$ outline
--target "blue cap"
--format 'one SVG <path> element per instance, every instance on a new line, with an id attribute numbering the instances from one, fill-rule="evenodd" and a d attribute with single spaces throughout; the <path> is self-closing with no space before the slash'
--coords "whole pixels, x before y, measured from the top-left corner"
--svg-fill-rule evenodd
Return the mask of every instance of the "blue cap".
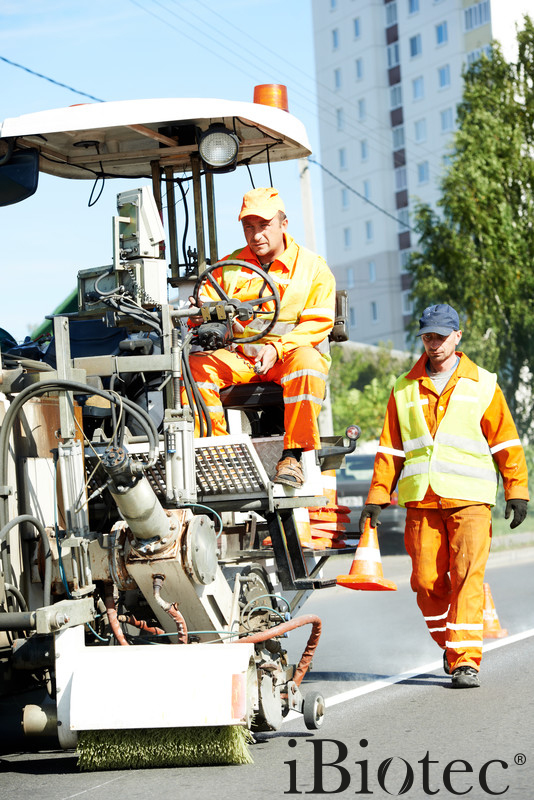
<path id="1" fill-rule="evenodd" d="M 417 336 L 427 333 L 436 333 L 440 335 L 448 336 L 453 331 L 460 330 L 459 318 L 457 313 L 449 304 L 438 304 L 427 307 L 424 311 L 419 321 L 420 328 Z"/>

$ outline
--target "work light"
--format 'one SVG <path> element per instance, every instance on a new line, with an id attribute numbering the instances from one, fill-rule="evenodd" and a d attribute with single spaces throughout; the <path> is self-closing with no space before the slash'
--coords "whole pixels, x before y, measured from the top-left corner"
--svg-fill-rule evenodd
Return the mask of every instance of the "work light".
<path id="1" fill-rule="evenodd" d="M 212 124 L 207 131 L 202 134 L 199 141 L 199 152 L 206 169 L 209 171 L 229 171 L 235 169 L 239 146 L 239 139 L 234 133 L 220 124 Z"/>

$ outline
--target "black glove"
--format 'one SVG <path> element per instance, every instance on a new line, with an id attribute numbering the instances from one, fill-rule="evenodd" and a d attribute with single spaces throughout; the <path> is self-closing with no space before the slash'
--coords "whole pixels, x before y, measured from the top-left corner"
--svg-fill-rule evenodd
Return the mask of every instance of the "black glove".
<path id="1" fill-rule="evenodd" d="M 511 499 L 506 501 L 505 519 L 508 519 L 513 511 L 513 519 L 510 525 L 511 530 L 517 527 L 526 519 L 527 511 L 528 501 L 524 499 Z"/>
<path id="2" fill-rule="evenodd" d="M 361 535 L 364 532 L 365 522 L 367 518 L 370 518 L 371 527 L 376 528 L 378 521 L 378 517 L 382 509 L 380 505 L 376 504 L 366 504 L 363 508 L 360 516 L 359 523 L 359 528 Z"/>

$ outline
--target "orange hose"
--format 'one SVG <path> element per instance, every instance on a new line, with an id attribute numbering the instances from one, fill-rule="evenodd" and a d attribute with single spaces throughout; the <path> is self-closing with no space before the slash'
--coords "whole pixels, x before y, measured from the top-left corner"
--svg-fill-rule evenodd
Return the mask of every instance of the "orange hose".
<path id="1" fill-rule="evenodd" d="M 308 624 L 312 624 L 312 630 L 304 651 L 294 673 L 293 680 L 296 685 L 299 686 L 304 676 L 308 670 L 320 637 L 322 624 L 320 618 L 315 615 L 311 614 L 296 618 L 266 630 L 257 632 L 248 636 L 235 640 L 239 643 L 260 643 L 284 634 L 290 631 Z"/>
<path id="2" fill-rule="evenodd" d="M 113 633 L 120 645 L 125 646 L 129 646 L 129 643 L 126 639 L 119 623 L 113 595 L 113 584 L 109 583 L 105 583 L 105 594 L 104 599 L 109 623 Z"/>

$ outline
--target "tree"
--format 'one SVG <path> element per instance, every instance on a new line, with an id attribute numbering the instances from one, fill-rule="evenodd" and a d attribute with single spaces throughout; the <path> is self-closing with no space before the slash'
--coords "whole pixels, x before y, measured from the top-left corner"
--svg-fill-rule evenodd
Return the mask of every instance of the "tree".
<path id="1" fill-rule="evenodd" d="M 494 43 L 491 58 L 482 57 L 464 73 L 464 94 L 457 111 L 458 126 L 447 171 L 442 180 L 438 213 L 427 205 L 417 205 L 415 227 L 420 237 L 417 253 L 413 254 L 408 268 L 413 277 L 412 296 L 417 318 L 427 304 L 448 302 L 459 311 L 464 331 L 463 350 L 480 365 L 496 372 L 521 435 L 533 430 L 534 413 L 530 385 L 530 369 L 534 360 L 534 26 L 529 16 L 524 18 L 524 29 L 518 32 L 518 63 L 506 63 L 498 44 Z"/>
<path id="2" fill-rule="evenodd" d="M 343 435 L 348 425 L 355 424 L 359 425 L 362 431 L 362 441 L 378 438 L 382 428 L 387 404 L 394 381 L 398 374 L 409 369 L 413 359 L 393 354 L 390 347 L 364 347 L 354 350 L 350 346 L 336 345 L 331 349 L 332 363 L 329 375 L 334 434 Z"/>

